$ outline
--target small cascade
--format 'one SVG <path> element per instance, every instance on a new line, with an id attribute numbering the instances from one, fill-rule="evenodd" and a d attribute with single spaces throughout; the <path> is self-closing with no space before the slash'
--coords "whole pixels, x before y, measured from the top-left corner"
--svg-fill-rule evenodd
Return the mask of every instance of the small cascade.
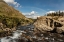
<path id="1" fill-rule="evenodd" d="M 18 38 L 19 40 L 22 34 L 22 32 L 25 32 L 23 31 L 18 30 L 13 32 L 13 36 L 11 36 L 5 37 L 0 39 L 0 42 L 18 42 Z"/>

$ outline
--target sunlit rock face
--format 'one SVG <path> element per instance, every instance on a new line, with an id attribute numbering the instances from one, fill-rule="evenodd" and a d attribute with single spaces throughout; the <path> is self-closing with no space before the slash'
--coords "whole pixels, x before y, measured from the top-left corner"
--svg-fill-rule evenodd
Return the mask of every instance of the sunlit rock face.
<path id="1" fill-rule="evenodd" d="M 64 27 L 64 23 L 60 21 L 53 19 L 57 17 L 45 16 L 44 16 L 37 18 L 37 19 L 34 23 L 35 29 L 34 27 L 35 32 L 36 30 L 39 31 L 44 32 L 42 31 L 46 32 L 51 31 L 55 32 L 60 33 L 64 32 L 64 28 L 62 27 Z"/>
<path id="2" fill-rule="evenodd" d="M 53 23 L 53 21 L 49 19 L 48 19 L 45 17 L 40 17 L 40 19 L 39 17 L 35 23 L 34 22 L 35 29 L 39 29 L 41 31 L 51 31 L 55 28 L 52 28 L 53 26 L 50 27 L 50 22 Z M 52 23 L 51 25 L 53 25 Z M 49 16 L 49 18 L 50 18 L 50 17 Z"/>

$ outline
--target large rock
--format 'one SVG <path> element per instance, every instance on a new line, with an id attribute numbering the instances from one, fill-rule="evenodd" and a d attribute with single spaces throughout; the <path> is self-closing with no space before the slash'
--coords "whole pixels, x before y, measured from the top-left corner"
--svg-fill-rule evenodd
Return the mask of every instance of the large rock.
<path id="1" fill-rule="evenodd" d="M 40 17 L 40 19 L 39 17 L 35 23 L 34 22 L 35 30 L 37 29 L 41 31 L 42 32 L 51 31 L 55 28 L 50 27 L 50 22 L 52 21 L 49 20 L 45 17 Z M 47 22 L 48 20 L 49 22 Z M 48 25 L 48 23 L 49 23 L 49 24 Z M 51 25 L 52 25 L 52 24 L 51 23 Z"/>
<path id="2" fill-rule="evenodd" d="M 53 19 L 56 17 L 45 16 L 44 16 L 37 18 L 37 19 L 34 23 L 35 29 L 33 30 L 37 31 L 40 30 L 38 31 L 44 32 L 51 31 L 55 32 L 60 33 L 64 32 L 64 23 L 60 21 Z"/>
<path id="3" fill-rule="evenodd" d="M 43 24 L 41 25 L 40 25 L 34 28 L 40 30 L 41 32 L 52 31 L 54 29 L 50 27 Z"/>

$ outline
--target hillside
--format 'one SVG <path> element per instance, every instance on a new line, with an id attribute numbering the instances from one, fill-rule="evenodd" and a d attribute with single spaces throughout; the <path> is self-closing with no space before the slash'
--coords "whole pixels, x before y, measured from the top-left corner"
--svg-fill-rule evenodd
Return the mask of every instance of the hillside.
<path id="1" fill-rule="evenodd" d="M 25 18 L 25 16 L 21 14 L 18 10 L 16 10 L 12 7 L 7 4 L 2 0 L 0 0 L 0 15 L 3 15 L 13 17 Z"/>
<path id="2" fill-rule="evenodd" d="M 16 27 L 20 25 L 26 25 L 33 22 L 32 21 L 32 20 L 27 18 L 23 15 L 21 14 L 23 13 L 21 13 L 17 10 L 10 6 L 2 0 L 0 0 L 0 24 L 1 22 L 4 26 L 4 28 L 8 28 L 6 27 L 11 28 Z"/>

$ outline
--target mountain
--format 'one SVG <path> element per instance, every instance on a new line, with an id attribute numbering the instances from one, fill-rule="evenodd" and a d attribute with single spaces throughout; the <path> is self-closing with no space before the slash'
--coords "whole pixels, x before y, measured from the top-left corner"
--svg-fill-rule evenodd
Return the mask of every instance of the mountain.
<path id="1" fill-rule="evenodd" d="M 0 15 L 3 15 L 13 17 L 25 18 L 24 14 L 23 16 L 22 14 L 23 13 L 21 13 L 17 10 L 10 6 L 2 0 L 0 0 Z"/>
<path id="2" fill-rule="evenodd" d="M 23 15 L 21 14 L 23 13 L 21 13 L 17 10 L 11 6 L 10 6 L 5 2 L 2 0 L 0 0 L 0 24 L 1 22 L 4 26 L 4 28 L 8 28 L 7 27 L 11 28 L 15 27 L 19 25 L 26 25 L 33 22 L 32 21 L 32 20 L 27 18 Z"/>

